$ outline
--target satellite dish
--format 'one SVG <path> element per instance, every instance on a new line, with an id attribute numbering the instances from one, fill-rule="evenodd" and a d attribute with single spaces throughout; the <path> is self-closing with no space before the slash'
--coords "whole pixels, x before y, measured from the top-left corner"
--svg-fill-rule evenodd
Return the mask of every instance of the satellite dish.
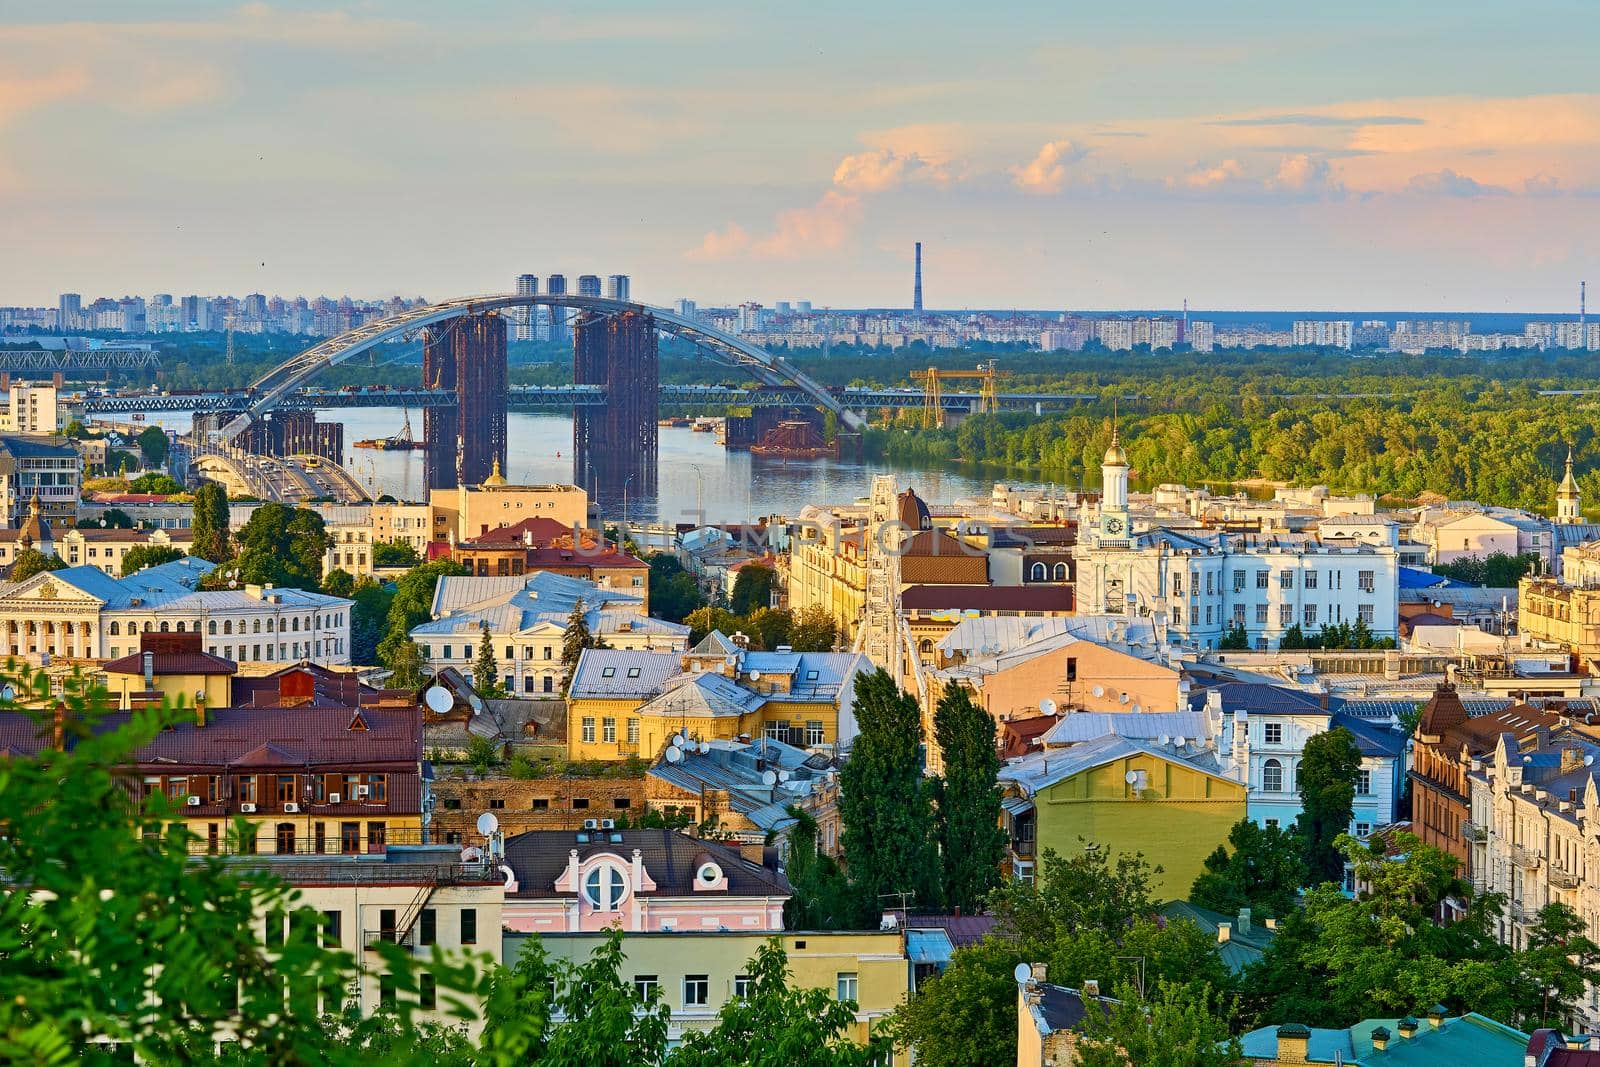
<path id="1" fill-rule="evenodd" d="M 683 754 L 681 749 L 669 746 L 665 753 L 665 757 L 668 763 L 679 763 L 683 758 Z"/>
<path id="2" fill-rule="evenodd" d="M 477 819 L 476 826 L 478 833 L 487 836 L 491 835 L 497 831 L 499 826 L 498 819 L 493 812 L 484 812 Z"/>
<path id="3" fill-rule="evenodd" d="M 1184 747 L 1186 743 L 1186 738 L 1182 735 L 1178 735 L 1174 740 L 1174 744 L 1178 747 Z"/>
<path id="4" fill-rule="evenodd" d="M 683 735 L 678 733 L 674 733 L 671 738 L 671 745 L 677 749 L 681 749 L 685 743 L 685 739 Z"/>
<path id="5" fill-rule="evenodd" d="M 9 684 L 0 689 L 0 699 L 7 701 L 11 701 L 15 699 L 16 693 L 16 688 Z"/>
<path id="6" fill-rule="evenodd" d="M 1050 698 L 1045 698 L 1040 701 L 1039 706 L 1041 712 L 1045 715 L 1055 715 L 1057 708 L 1056 702 Z"/>
<path id="7" fill-rule="evenodd" d="M 1131 770 L 1125 773 L 1125 782 L 1131 785 L 1137 782 L 1138 778 L 1138 772 Z"/>
<path id="8" fill-rule="evenodd" d="M 1143 710 L 1141 704 L 1135 703 L 1130 710 L 1134 713 L 1141 713 Z"/>
<path id="9" fill-rule="evenodd" d="M 454 702 L 451 693 L 442 686 L 435 685 L 428 688 L 423 694 L 424 702 L 428 709 L 436 714 L 444 714 L 451 710 Z"/>
<path id="10" fill-rule="evenodd" d="M 1092 688 L 1092 694 L 1097 698 L 1102 697 L 1106 694 L 1103 686 L 1097 685 Z"/>
<path id="11" fill-rule="evenodd" d="M 788 782 L 791 778 L 791 773 L 785 769 L 778 772 L 778 778 L 779 782 Z"/>
<path id="12" fill-rule="evenodd" d="M 711 747 L 708 741 L 702 740 L 699 745 L 699 752 L 702 754 L 709 754 Z"/>
<path id="13" fill-rule="evenodd" d="M 763 783 L 768 786 L 776 785 L 778 780 L 776 772 L 771 770 L 763 771 L 762 779 Z"/>
<path id="14" fill-rule="evenodd" d="M 1584 761 L 1585 766 L 1591 766 L 1594 761 L 1594 756 L 1591 754 L 1585 756 Z"/>
<path id="15" fill-rule="evenodd" d="M 1124 692 L 1119 695 L 1119 701 L 1124 704 L 1129 703 L 1130 697 L 1128 693 Z"/>
<path id="16" fill-rule="evenodd" d="M 750 670 L 749 675 L 751 681 L 759 681 L 762 673 L 758 670 Z"/>
<path id="17" fill-rule="evenodd" d="M 1170 735 L 1164 733 L 1160 735 L 1159 740 L 1160 745 L 1164 746 L 1169 744 L 1171 740 Z"/>
<path id="18" fill-rule="evenodd" d="M 1018 984 L 1024 984 L 1030 980 L 1032 973 L 1030 965 L 1025 962 L 1022 962 L 1017 964 L 1014 970 L 1014 977 Z"/>

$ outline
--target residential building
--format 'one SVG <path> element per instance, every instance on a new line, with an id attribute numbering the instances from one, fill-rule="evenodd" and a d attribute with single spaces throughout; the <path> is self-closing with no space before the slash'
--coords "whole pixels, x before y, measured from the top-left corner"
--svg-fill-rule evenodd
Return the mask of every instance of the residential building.
<path id="1" fill-rule="evenodd" d="M 817 846 L 828 855 L 837 854 L 841 826 L 838 807 L 838 763 L 824 753 L 812 752 L 765 737 L 751 741 L 711 741 L 673 745 L 652 764 L 643 783 L 648 808 L 665 816 L 686 818 L 710 834 L 745 845 L 785 847 L 788 833 L 798 821 L 789 809 L 804 811 L 816 824 Z"/>
<path id="2" fill-rule="evenodd" d="M 1231 777 L 1216 753 L 1199 744 L 1156 743 L 1110 735 L 1068 748 L 1042 751 L 1006 763 L 998 776 L 1006 798 L 1001 806 L 1010 838 L 1013 875 L 1032 878 L 1037 855 L 1047 848 L 1063 854 L 1088 846 L 1120 854 L 1141 853 L 1164 869 L 1152 882 L 1152 894 L 1159 899 L 1185 899 L 1207 856 L 1226 842 L 1229 829 L 1247 813 L 1245 786 Z"/>
<path id="3" fill-rule="evenodd" d="M 508 577 L 445 576 L 437 582 L 431 612 L 433 619 L 409 631 L 421 649 L 431 671 L 454 666 L 470 671 L 485 633 L 489 636 L 506 693 L 528 697 L 557 694 L 564 689 L 568 674 L 561 658 L 564 634 L 572 611 L 581 601 L 590 632 L 614 649 L 680 652 L 688 650 L 689 627 L 647 616 L 642 598 L 630 592 L 615 591 L 578 578 L 543 571 Z"/>
<path id="4" fill-rule="evenodd" d="M 81 490 L 82 458 L 71 443 L 61 438 L 9 435 L 0 437 L 0 513 L 6 526 L 16 528 L 27 518 L 33 501 L 37 500 L 47 521 L 63 527 L 74 525 Z"/>
<path id="5" fill-rule="evenodd" d="M 665 829 L 618 830 L 606 825 L 612 819 L 590 819 L 591 825 L 577 831 L 535 830 L 505 840 L 504 863 L 511 873 L 505 884 L 504 926 L 508 931 L 539 934 L 592 932 L 614 927 L 630 932 L 728 930 L 767 934 L 783 930 L 783 906 L 793 892 L 781 871 L 746 858 L 740 849 Z"/>
<path id="6" fill-rule="evenodd" d="M 1523 577 L 1518 584 L 1517 611 L 1518 631 L 1525 642 L 1550 644 L 1568 653 L 1577 669 L 1586 672 L 1600 660 L 1600 586 L 1588 584 L 1571 584 L 1543 578 Z"/>
<path id="7" fill-rule="evenodd" d="M 1027 978 L 1018 983 L 1017 1067 L 1048 1067 L 1078 1063 L 1077 1043 L 1091 1012 L 1107 1013 L 1120 1002 L 1101 995 L 1097 980 L 1085 982 L 1081 990 L 1046 983 L 1047 968 L 1045 964 L 1032 964 Z"/>
<path id="8" fill-rule="evenodd" d="M 153 546 L 171 547 L 186 554 L 194 540 L 190 530 L 100 528 L 90 525 L 81 525 L 54 536 L 49 543 L 48 553 L 59 557 L 70 566 L 87 565 L 97 567 L 112 577 L 122 577 L 123 558 L 135 547 Z M 5 562 L 8 545 L 0 540 L 0 562 Z M 43 550 L 45 545 L 34 545 Z"/>
<path id="9" fill-rule="evenodd" d="M 848 745 L 855 735 L 854 686 L 856 675 L 870 668 L 864 655 L 853 653 L 754 652 L 714 631 L 687 653 L 585 649 L 574 670 L 568 694 L 568 754 L 571 759 L 617 760 L 635 756 L 655 760 L 675 735 L 696 742 L 763 737 L 810 750 Z"/>
<path id="10" fill-rule="evenodd" d="M 58 387 L 53 384 L 19 381 L 11 382 L 7 391 L 6 410 L 0 413 L 0 432 L 15 434 L 52 435 L 65 429 L 69 420 L 69 409 L 58 401 Z"/>
<path id="11" fill-rule="evenodd" d="M 603 588 L 628 591 L 641 600 L 647 613 L 649 564 L 603 539 L 545 517 L 534 517 L 492 530 L 480 537 L 456 542 L 450 555 L 476 576 L 514 576 L 542 571 L 587 579 Z"/>
<path id="12" fill-rule="evenodd" d="M 791 988 L 825 990 L 836 998 L 856 1003 L 856 1021 L 849 1036 L 862 1043 L 907 996 L 910 966 L 903 932 L 793 931 L 769 934 L 703 928 L 699 929 L 629 933 L 623 938 L 623 974 L 641 991 L 659 992 L 670 1011 L 668 1042 L 679 1042 L 687 1031 L 711 1029 L 723 1007 L 742 993 L 748 978 L 747 964 L 772 935 L 781 938 Z M 552 957 L 575 964 L 583 962 L 603 943 L 603 933 L 541 933 L 539 944 Z M 508 933 L 505 938 L 504 962 L 511 967 L 528 941 L 528 934 Z M 897 1067 L 907 1064 L 907 1052 L 897 1049 L 891 1062 Z"/>
<path id="13" fill-rule="evenodd" d="M 492 530 L 533 517 L 550 518 L 566 529 L 590 527 L 588 494 L 574 485 L 512 485 L 495 468 L 495 472 L 480 485 L 430 490 L 429 503 L 432 515 L 432 541 L 453 543 L 483 536 Z"/>
<path id="14" fill-rule="evenodd" d="M 639 777 L 587 776 L 569 773 L 556 777 L 516 779 L 502 773 L 484 777 L 439 775 L 430 786 L 435 805 L 430 824 L 434 840 L 460 845 L 481 840 L 475 824 L 484 812 L 495 814 L 501 833 L 508 838 L 535 830 L 574 832 L 595 821 L 637 820 L 646 808 L 644 779 Z"/>
<path id="15" fill-rule="evenodd" d="M 408 544 L 422 559 L 427 557 L 429 544 L 433 539 L 432 509 L 428 504 L 392 502 L 372 504 L 370 510 L 373 543 L 392 542 Z"/>
<path id="16" fill-rule="evenodd" d="M 1345 1029 L 1311 1028 L 1295 1023 L 1262 1027 L 1246 1033 L 1241 1038 L 1246 1063 L 1260 1067 L 1311 1064 L 1343 1065 L 1347 1067 L 1406 1067 L 1423 1064 L 1469 1064 L 1473 1067 L 1523 1067 L 1530 1036 L 1475 1012 L 1451 1018 L 1442 1006 L 1436 1006 L 1419 1019 L 1365 1019 Z"/>
<path id="17" fill-rule="evenodd" d="M 1352 347 L 1354 322 L 1350 321 L 1314 320 L 1298 320 L 1293 323 L 1292 333 L 1294 346 L 1307 346 L 1334 347 L 1348 349 Z"/>

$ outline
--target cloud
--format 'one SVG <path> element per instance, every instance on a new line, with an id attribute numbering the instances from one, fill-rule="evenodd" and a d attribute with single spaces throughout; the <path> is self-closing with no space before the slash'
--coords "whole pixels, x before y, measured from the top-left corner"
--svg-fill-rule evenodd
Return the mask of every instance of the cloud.
<path id="1" fill-rule="evenodd" d="M 1228 158 L 1211 167 L 1198 167 L 1181 177 L 1181 184 L 1189 188 L 1198 189 L 1209 188 L 1240 181 L 1244 175 L 1243 167 L 1236 159 Z"/>
<path id="2" fill-rule="evenodd" d="M 1284 193 L 1343 195 L 1343 186 L 1331 179 L 1331 167 L 1327 159 L 1307 153 L 1300 153 L 1282 158 L 1276 174 L 1265 182 L 1266 189 Z"/>
<path id="3" fill-rule="evenodd" d="M 839 250 L 853 237 L 862 217 L 862 203 L 858 196 L 829 188 L 813 206 L 782 210 L 775 216 L 772 231 L 761 238 L 754 237 L 736 223 L 705 235 L 699 245 L 686 254 L 688 258 L 700 260 L 723 260 L 744 257 L 768 259 L 796 259 Z"/>
<path id="4" fill-rule="evenodd" d="M 1552 197 L 1562 195 L 1564 190 L 1560 182 L 1555 178 L 1549 175 L 1540 173 L 1525 179 L 1523 186 L 1524 194 L 1531 197 Z"/>
<path id="5" fill-rule="evenodd" d="M 15 77 L 0 79 L 0 126 L 5 124 L 18 116 L 59 100 L 83 93 L 90 84 L 89 74 L 82 66 L 61 67 L 48 74 L 36 77 Z"/>
<path id="6" fill-rule="evenodd" d="M 916 154 L 900 154 L 886 147 L 843 157 L 835 170 L 832 180 L 837 187 L 863 192 L 881 192 L 920 178 L 943 180 L 941 169 Z"/>
<path id="7" fill-rule="evenodd" d="M 1059 192 L 1066 182 L 1068 165 L 1082 159 L 1086 154 L 1085 150 L 1068 140 L 1057 140 L 1045 143 L 1029 163 L 1011 168 L 1013 183 L 1019 188 L 1029 192 L 1042 194 Z"/>
<path id="8" fill-rule="evenodd" d="M 1365 126 L 1412 126 L 1423 125 L 1428 121 L 1420 117 L 1399 115 L 1357 115 L 1349 116 L 1334 114 L 1304 113 L 1244 116 L 1209 121 L 1208 125 L 1225 127 L 1294 126 L 1336 128 L 1349 128 Z"/>
<path id="9" fill-rule="evenodd" d="M 699 246 L 686 253 L 688 258 L 703 260 L 718 260 L 732 258 L 746 252 L 752 244 L 749 233 L 736 223 L 729 223 L 723 230 L 706 233 Z"/>
<path id="10" fill-rule="evenodd" d="M 1484 184 L 1448 168 L 1435 172 L 1416 175 L 1406 184 L 1405 191 L 1416 195 L 1461 198 L 1508 195 L 1509 190 L 1500 186 Z"/>

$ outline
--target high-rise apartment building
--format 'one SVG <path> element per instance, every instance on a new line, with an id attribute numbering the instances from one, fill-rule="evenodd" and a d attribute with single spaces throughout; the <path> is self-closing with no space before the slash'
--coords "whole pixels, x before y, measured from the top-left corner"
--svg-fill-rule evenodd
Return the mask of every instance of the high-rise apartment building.
<path id="1" fill-rule="evenodd" d="M 64 332 L 69 330 L 82 328 L 82 299 L 80 294 L 72 293 L 64 293 L 59 296 L 58 329 Z"/>
<path id="2" fill-rule="evenodd" d="M 622 301 L 631 301 L 629 275 L 619 274 L 614 274 L 607 277 L 606 296 L 611 299 Z"/>
<path id="3" fill-rule="evenodd" d="M 513 318 L 514 323 L 513 340 L 520 341 L 531 341 L 535 339 L 536 309 L 531 307 L 517 308 Z M 539 291 L 539 280 L 536 274 L 520 274 L 516 280 L 515 294 L 519 296 L 536 296 Z"/>
<path id="4" fill-rule="evenodd" d="M 595 275 L 583 275 L 578 277 L 577 288 L 577 295 L 584 297 L 602 297 L 602 285 L 600 277 Z"/>
<path id="5" fill-rule="evenodd" d="M 1215 324 L 1209 321 L 1191 320 L 1187 325 L 1187 335 L 1192 351 L 1199 353 L 1209 353 L 1214 351 L 1215 343 Z"/>
<path id="6" fill-rule="evenodd" d="M 675 309 L 678 315 L 685 318 L 695 318 L 697 311 L 697 303 L 693 300 L 684 298 L 676 301 Z"/>
<path id="7" fill-rule="evenodd" d="M 570 340 L 570 317 L 567 309 L 553 306 L 548 309 L 547 327 L 544 338 L 554 342 L 563 343 Z M 546 293 L 551 296 L 563 296 L 567 294 L 567 282 L 564 274 L 549 274 L 546 280 Z"/>
<path id="8" fill-rule="evenodd" d="M 1348 349 L 1352 348 L 1354 323 L 1350 321 L 1312 320 L 1298 320 L 1293 323 L 1293 343 L 1297 346 L 1311 346 L 1334 347 Z"/>

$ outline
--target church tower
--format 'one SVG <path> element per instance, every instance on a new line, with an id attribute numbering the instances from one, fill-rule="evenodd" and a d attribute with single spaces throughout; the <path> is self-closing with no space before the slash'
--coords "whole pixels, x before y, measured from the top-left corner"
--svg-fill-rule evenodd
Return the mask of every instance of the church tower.
<path id="1" fill-rule="evenodd" d="M 1573 472 L 1573 456 L 1570 445 L 1565 466 L 1565 475 L 1557 490 L 1557 507 L 1556 522 L 1560 524 L 1577 524 L 1581 522 L 1581 493 Z"/>
<path id="2" fill-rule="evenodd" d="M 1119 432 L 1114 423 L 1112 439 L 1102 461 L 1102 493 L 1098 533 L 1099 542 L 1126 542 L 1130 535 L 1128 516 L 1128 484 L 1129 468 L 1125 453 L 1120 444 Z"/>

